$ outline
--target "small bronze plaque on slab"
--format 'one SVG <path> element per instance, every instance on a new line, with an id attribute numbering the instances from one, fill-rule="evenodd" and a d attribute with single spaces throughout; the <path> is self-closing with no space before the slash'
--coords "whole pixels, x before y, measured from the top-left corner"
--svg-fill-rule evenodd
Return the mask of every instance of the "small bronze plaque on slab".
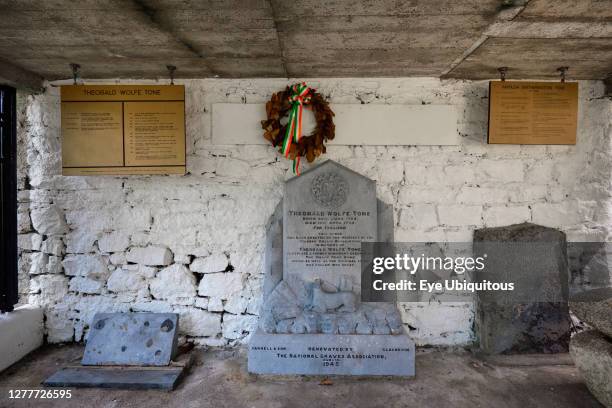
<path id="1" fill-rule="evenodd" d="M 577 119 L 578 107 L 578 83 L 515 81 L 497 81 L 490 82 L 489 93 L 489 113 L 488 144 L 576 144 Z"/>
<path id="2" fill-rule="evenodd" d="M 186 167 L 185 154 L 185 97 L 184 86 L 166 85 L 75 85 L 61 86 L 62 175 L 117 175 L 140 174 L 185 174 Z"/>

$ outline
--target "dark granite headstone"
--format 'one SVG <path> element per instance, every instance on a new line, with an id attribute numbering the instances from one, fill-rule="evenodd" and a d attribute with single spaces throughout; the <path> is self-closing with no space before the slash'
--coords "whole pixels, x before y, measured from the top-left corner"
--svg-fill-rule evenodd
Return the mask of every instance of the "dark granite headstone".
<path id="1" fill-rule="evenodd" d="M 570 318 L 567 300 L 569 276 L 567 262 L 565 234 L 557 230 L 532 224 L 527 223 L 503 227 L 479 229 L 474 232 L 474 248 L 475 256 L 486 256 L 486 269 L 475 276 L 478 281 L 484 279 L 494 282 L 514 282 L 515 290 L 511 292 L 477 292 L 477 307 L 476 330 L 481 349 L 489 353 L 544 353 L 567 352 L 570 338 Z"/>

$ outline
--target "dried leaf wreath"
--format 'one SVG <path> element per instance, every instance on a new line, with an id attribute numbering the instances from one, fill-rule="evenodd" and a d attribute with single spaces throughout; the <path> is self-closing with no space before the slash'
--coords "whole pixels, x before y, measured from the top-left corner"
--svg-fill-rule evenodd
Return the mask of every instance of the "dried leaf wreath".
<path id="1" fill-rule="evenodd" d="M 326 152 L 325 142 L 335 138 L 335 126 L 333 120 L 334 113 L 330 108 L 328 102 L 315 89 L 308 87 L 305 82 L 288 87 L 283 91 L 273 94 L 270 101 L 266 105 L 267 119 L 261 122 L 265 137 L 275 147 L 280 145 L 280 153 L 293 160 L 293 172 L 299 176 L 299 165 L 301 157 L 306 157 L 307 162 L 312 162 L 315 158 Z M 302 114 L 303 106 L 313 111 L 316 121 L 316 127 L 310 136 L 302 136 Z M 288 124 L 281 124 L 281 119 L 288 115 Z"/>

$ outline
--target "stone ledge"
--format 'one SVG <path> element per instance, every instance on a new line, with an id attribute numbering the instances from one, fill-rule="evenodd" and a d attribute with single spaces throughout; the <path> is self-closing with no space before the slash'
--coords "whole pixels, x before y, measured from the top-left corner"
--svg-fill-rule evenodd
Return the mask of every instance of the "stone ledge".
<path id="1" fill-rule="evenodd" d="M 43 309 L 28 305 L 16 308 L 13 312 L 0 314 L 0 371 L 2 371 L 18 361 L 32 351 L 43 345 Z"/>
<path id="2" fill-rule="evenodd" d="M 340 375 L 363 376 L 395 376 L 410 377 L 415 375 L 415 344 L 407 335 L 349 335 L 327 334 L 268 334 L 258 331 L 250 338 L 248 354 L 248 371 L 255 374 L 282 375 L 292 374 L 305 375 Z"/>

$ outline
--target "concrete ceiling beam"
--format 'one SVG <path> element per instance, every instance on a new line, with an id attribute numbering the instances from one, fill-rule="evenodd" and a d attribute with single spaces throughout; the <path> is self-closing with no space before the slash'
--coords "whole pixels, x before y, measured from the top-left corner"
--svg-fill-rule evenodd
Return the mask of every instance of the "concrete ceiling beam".
<path id="1" fill-rule="evenodd" d="M 12 86 L 18 88 L 26 88 L 37 92 L 42 90 L 44 80 L 41 76 L 17 66 L 9 62 L 0 59 L 0 84 Z"/>
<path id="2" fill-rule="evenodd" d="M 151 28 L 162 32 L 168 35 L 176 41 L 177 46 L 191 54 L 195 57 L 201 59 L 203 64 L 209 72 L 213 75 L 215 74 L 206 60 L 206 56 L 184 37 L 178 34 L 176 29 L 170 24 L 168 20 L 159 18 L 159 11 L 151 5 L 147 0 L 130 0 L 137 8 L 137 12 L 140 12 L 146 19 Z M 177 66 L 177 75 L 181 77 L 180 66 Z"/>
<path id="3" fill-rule="evenodd" d="M 488 37 L 532 38 L 611 38 L 612 42 L 612 22 L 544 22 L 522 21 L 507 21 L 503 22 L 496 22 L 490 25 L 483 34 Z"/>

